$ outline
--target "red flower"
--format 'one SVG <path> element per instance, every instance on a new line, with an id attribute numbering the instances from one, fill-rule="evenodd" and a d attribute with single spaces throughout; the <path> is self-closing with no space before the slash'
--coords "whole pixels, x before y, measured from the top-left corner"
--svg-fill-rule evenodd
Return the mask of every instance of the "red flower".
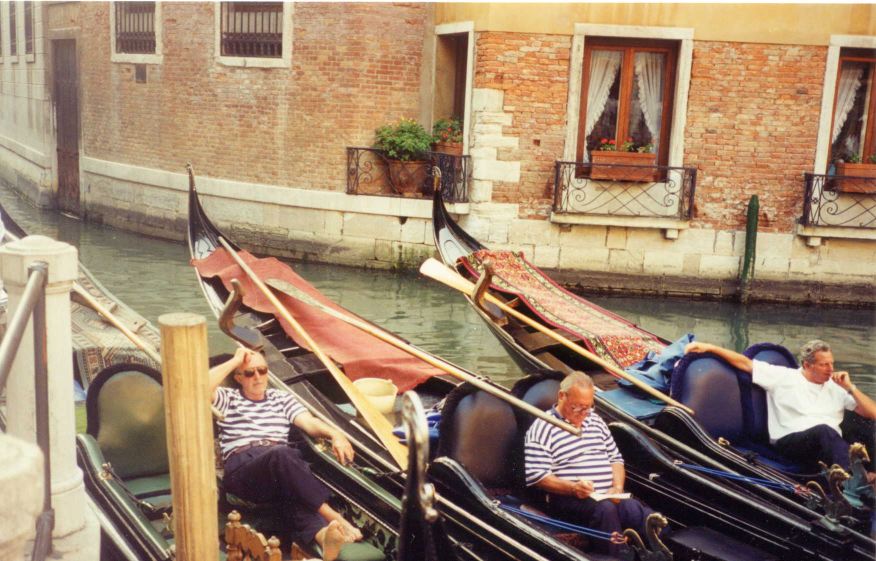
<path id="1" fill-rule="evenodd" d="M 612 139 L 608 141 L 608 143 L 613 145 L 617 143 L 614 141 L 616 140 Z"/>
<path id="2" fill-rule="evenodd" d="M 601 138 L 600 142 L 601 144 L 605 144 L 609 141 L 605 138 Z"/>

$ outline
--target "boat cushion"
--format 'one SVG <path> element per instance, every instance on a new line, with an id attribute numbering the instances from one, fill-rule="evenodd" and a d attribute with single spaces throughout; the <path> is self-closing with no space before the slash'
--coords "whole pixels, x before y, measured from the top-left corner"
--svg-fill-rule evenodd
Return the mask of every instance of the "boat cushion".
<path id="1" fill-rule="evenodd" d="M 508 489 L 521 486 L 523 480 L 522 435 L 518 435 L 518 423 L 513 410 L 507 403 L 467 384 L 462 384 L 449 393 L 442 412 L 439 431 L 438 454 L 452 458 L 465 467 L 470 474 L 486 487 Z"/>
<path id="2" fill-rule="evenodd" d="M 640 420 L 645 420 L 654 417 L 662 411 L 665 407 L 665 403 L 661 402 L 656 402 L 637 390 L 621 387 L 607 391 L 603 391 L 598 394 L 600 398 L 607 401 L 619 409 L 635 417 Z"/>
<path id="3" fill-rule="evenodd" d="M 166 444 L 165 417 L 163 402 L 163 393 L 159 373 L 150 367 L 136 364 L 120 364 L 105 369 L 96 376 L 89 389 L 86 402 L 87 418 L 87 433 L 95 438 L 104 456 L 118 476 L 126 482 L 134 479 L 165 475 L 169 472 L 169 467 Z"/>
<path id="4" fill-rule="evenodd" d="M 706 527 L 687 527 L 673 532 L 668 538 L 667 541 L 681 546 L 692 554 L 696 554 L 697 558 L 712 559 L 720 559 L 724 561 L 776 561 L 775 557 L 750 545 L 732 538 Z"/>

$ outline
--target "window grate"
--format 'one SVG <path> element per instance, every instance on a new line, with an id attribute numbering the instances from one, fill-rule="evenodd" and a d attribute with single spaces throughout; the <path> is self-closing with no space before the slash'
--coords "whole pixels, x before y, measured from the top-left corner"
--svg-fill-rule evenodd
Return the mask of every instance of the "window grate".
<path id="1" fill-rule="evenodd" d="M 115 2 L 116 20 L 115 22 L 116 48 L 116 53 L 141 54 L 153 54 L 156 50 L 155 27 L 155 2 Z"/>
<path id="2" fill-rule="evenodd" d="M 25 54 L 32 54 L 34 53 L 33 12 L 33 4 L 32 0 L 26 0 L 24 3 L 24 20 L 25 28 L 24 26 L 25 38 Z"/>
<path id="3" fill-rule="evenodd" d="M 283 2 L 222 2 L 221 7 L 221 52 L 223 56 L 274 58 L 282 58 L 283 14 Z"/>
<path id="4" fill-rule="evenodd" d="M 17 41 L 16 6 L 17 2 L 13 0 L 9 2 L 8 6 L 9 8 L 9 30 L 10 52 L 10 56 L 17 56 Z"/>

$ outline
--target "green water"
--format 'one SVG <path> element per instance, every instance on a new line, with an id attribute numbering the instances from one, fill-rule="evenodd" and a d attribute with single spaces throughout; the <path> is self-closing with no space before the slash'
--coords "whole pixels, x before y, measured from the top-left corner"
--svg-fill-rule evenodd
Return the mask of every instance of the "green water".
<path id="1" fill-rule="evenodd" d="M 698 339 L 741 350 L 754 342 L 771 341 L 785 345 L 794 351 L 809 339 L 819 337 L 832 344 L 838 367 L 849 370 L 858 387 L 876 397 L 876 311 L 833 308 L 704 302 L 678 299 L 597 297 L 592 300 L 649 331 L 671 340 L 691 331 Z M 318 264 L 293 264 L 298 272 L 336 302 L 434 353 L 499 381 L 510 381 L 520 376 L 520 371 L 459 294 L 412 272 L 387 272 Z M 162 313 L 182 311 L 198 313 L 208 318 L 210 354 L 234 349 L 228 339 L 220 332 L 196 282 L 194 271 L 189 265 L 186 244 L 145 237 L 107 227 L 89 224 L 52 212 L 37 210 L 11 192 L 0 189 L 0 203 L 28 233 L 47 235 L 79 247 L 80 259 L 112 293 L 154 323 Z"/>

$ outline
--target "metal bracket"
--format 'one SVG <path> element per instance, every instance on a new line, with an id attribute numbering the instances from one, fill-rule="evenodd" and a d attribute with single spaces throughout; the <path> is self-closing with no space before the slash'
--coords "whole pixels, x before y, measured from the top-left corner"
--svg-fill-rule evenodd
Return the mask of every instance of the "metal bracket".
<path id="1" fill-rule="evenodd" d="M 236 278 L 231 280 L 232 289 L 219 317 L 218 321 L 220 329 L 227 335 L 249 349 L 260 351 L 264 346 L 261 335 L 257 330 L 236 325 L 234 319 L 242 302 L 244 291 L 242 286 Z"/>

